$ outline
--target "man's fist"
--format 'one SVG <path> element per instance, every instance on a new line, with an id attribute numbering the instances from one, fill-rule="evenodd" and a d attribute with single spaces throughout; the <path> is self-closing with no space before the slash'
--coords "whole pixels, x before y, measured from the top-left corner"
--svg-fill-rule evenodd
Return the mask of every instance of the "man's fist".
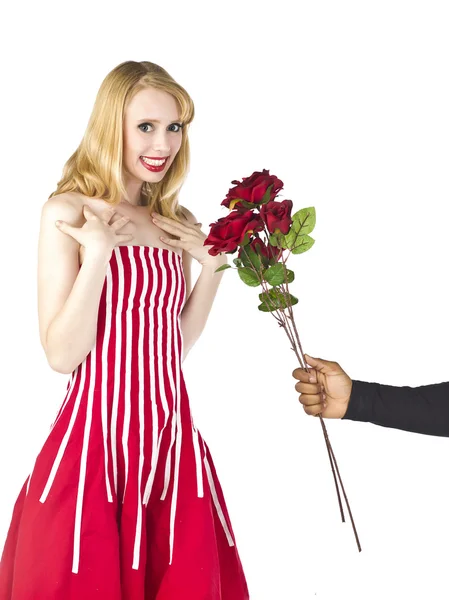
<path id="1" fill-rule="evenodd" d="M 300 393 L 299 400 L 303 405 L 305 412 L 309 415 L 317 416 L 320 412 L 323 418 L 343 418 L 347 411 L 352 389 L 352 381 L 338 363 L 321 359 L 314 358 L 305 354 L 306 363 L 312 368 L 309 374 L 305 369 L 299 368 L 294 369 L 292 376 L 299 381 L 295 385 L 295 389 Z"/>

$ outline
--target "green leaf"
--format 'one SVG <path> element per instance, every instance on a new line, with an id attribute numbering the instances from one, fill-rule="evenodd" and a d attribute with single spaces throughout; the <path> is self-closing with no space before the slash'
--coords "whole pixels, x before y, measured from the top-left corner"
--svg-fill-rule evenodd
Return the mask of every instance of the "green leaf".
<path id="1" fill-rule="evenodd" d="M 287 283 L 292 283 L 295 277 L 293 270 L 287 269 Z"/>
<path id="2" fill-rule="evenodd" d="M 232 268 L 230 264 L 226 263 L 222 265 L 214 271 L 215 273 L 221 271 L 222 271 L 228 268 Z"/>
<path id="3" fill-rule="evenodd" d="M 298 237 L 298 239 L 297 243 L 293 249 L 292 248 L 292 253 L 295 254 L 300 254 L 305 252 L 311 248 L 315 242 L 315 240 L 306 234 L 305 236 L 302 236 Z"/>
<path id="4" fill-rule="evenodd" d="M 256 208 L 257 205 L 255 203 L 249 202 L 245 200 L 241 199 L 243 200 L 240 200 L 240 204 L 244 207 L 251 210 L 252 209 Z"/>
<path id="5" fill-rule="evenodd" d="M 247 232 L 245 232 L 244 237 L 240 245 L 243 246 L 245 246 L 249 244 L 250 240 L 250 234 Z"/>
<path id="6" fill-rule="evenodd" d="M 305 208 L 298 211 L 292 215 L 292 228 L 297 232 L 302 235 L 311 233 L 314 228 L 316 224 L 316 212 L 314 207 L 308 207 L 310 208 Z"/>
<path id="7" fill-rule="evenodd" d="M 277 298 L 277 303 L 279 304 L 279 308 L 284 309 L 290 304 L 293 305 L 298 303 L 298 299 L 294 296 L 288 293 L 284 294 L 280 293 Z"/>
<path id="8" fill-rule="evenodd" d="M 249 286 L 255 287 L 261 284 L 257 275 L 253 270 L 247 267 L 243 267 L 238 269 L 239 276 L 243 282 Z"/>
<path id="9" fill-rule="evenodd" d="M 274 246 L 270 244 L 270 245 L 272 248 L 276 248 L 275 252 L 276 256 L 270 256 L 270 258 L 267 258 L 266 261 L 267 264 L 265 265 L 266 267 L 274 265 L 278 263 L 279 257 L 278 259 L 280 249 L 278 245 Z"/>
<path id="10" fill-rule="evenodd" d="M 274 184 L 271 184 L 267 189 L 260 203 L 260 205 L 268 203 L 270 201 L 271 191 L 273 187 Z"/>
<path id="11" fill-rule="evenodd" d="M 251 268 L 253 267 L 259 270 L 260 264 L 260 260 L 257 254 L 251 249 L 248 244 L 241 252 L 241 259 L 243 266 Z"/>
<path id="12" fill-rule="evenodd" d="M 284 283 L 291 283 L 294 279 L 294 273 L 292 270 L 285 268 L 282 262 L 278 262 L 264 272 L 264 277 L 268 283 L 274 286 L 280 285 Z"/>
<path id="13" fill-rule="evenodd" d="M 259 255 L 249 246 L 247 246 L 243 252 L 247 251 L 246 252 L 248 256 L 251 263 L 258 272 L 260 270 L 261 262 Z M 247 265 L 245 266 L 249 266 L 251 265 Z"/>
<path id="14" fill-rule="evenodd" d="M 266 312 L 271 312 L 281 307 L 281 303 L 279 299 L 279 291 L 275 288 L 270 288 L 268 292 L 263 292 L 259 294 L 259 298 L 262 303 L 258 308 Z"/>
<path id="15" fill-rule="evenodd" d="M 265 271 L 264 276 L 265 279 L 270 285 L 275 286 L 282 284 L 285 280 L 284 267 L 282 263 L 277 263 L 270 267 Z"/>
<path id="16" fill-rule="evenodd" d="M 271 245 L 285 248 L 286 247 L 284 242 L 285 238 L 285 235 L 279 231 L 278 233 L 274 234 L 270 234 L 269 240 L 271 244 Z M 292 228 L 291 226 L 289 232 Z"/>
<path id="17" fill-rule="evenodd" d="M 250 267 L 251 267 L 251 264 L 249 259 L 247 255 L 249 247 L 247 245 L 246 247 L 241 249 L 240 258 L 241 263 L 243 263 L 239 266 Z"/>
<path id="18" fill-rule="evenodd" d="M 263 303 L 259 305 L 258 304 L 258 309 L 264 312 L 273 312 L 275 309 L 276 311 L 276 307 L 271 308 L 271 305 L 270 308 L 267 304 Z"/>
<path id="19" fill-rule="evenodd" d="M 286 293 L 285 294 L 278 290 L 271 288 L 268 293 L 264 292 L 258 295 L 262 303 L 258 307 L 258 309 L 264 312 L 272 312 L 277 309 L 286 309 L 289 304 L 292 306 L 298 303 L 298 299 L 294 296 L 290 294 Z"/>
<path id="20" fill-rule="evenodd" d="M 268 266 L 269 268 L 270 264 L 269 258 L 262 254 L 263 255 L 259 255 L 262 265 L 262 271 L 264 271 Z"/>
<path id="21" fill-rule="evenodd" d="M 233 263 L 238 267 L 244 266 L 243 265 L 242 260 L 239 258 L 237 257 L 233 259 Z"/>
<path id="22" fill-rule="evenodd" d="M 280 293 L 280 291 L 275 288 L 270 288 L 267 293 L 266 291 L 265 291 L 259 294 L 259 299 L 263 302 L 268 301 L 266 300 L 270 299 L 276 302 Z"/>
<path id="23" fill-rule="evenodd" d="M 288 247 L 285 241 L 285 235 L 281 233 L 277 234 L 270 234 L 268 239 L 270 244 L 270 245 L 279 247 L 280 248 L 288 248 Z M 291 230 L 293 228 L 290 228 L 290 232 Z"/>
<path id="24" fill-rule="evenodd" d="M 303 236 L 296 231 L 293 226 L 292 226 L 289 231 L 284 237 L 285 247 L 291 249 L 295 247 L 300 244 L 301 239 Z"/>
<path id="25" fill-rule="evenodd" d="M 315 240 L 306 234 L 300 234 L 292 227 L 289 232 L 285 237 L 286 247 L 287 248 L 291 249 L 293 254 L 298 254 L 304 252 L 312 247 Z"/>
<path id="26" fill-rule="evenodd" d="M 291 294 L 288 293 L 284 295 L 283 300 L 286 300 L 285 307 L 287 306 L 287 302 L 289 302 L 289 304 L 293 306 L 294 305 L 298 303 L 298 298 L 297 298 Z"/>

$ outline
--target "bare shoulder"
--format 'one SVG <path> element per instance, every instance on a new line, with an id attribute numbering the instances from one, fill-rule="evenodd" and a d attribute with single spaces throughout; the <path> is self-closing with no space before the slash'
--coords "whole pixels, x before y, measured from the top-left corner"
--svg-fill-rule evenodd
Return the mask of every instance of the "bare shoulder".
<path id="1" fill-rule="evenodd" d="M 54 221 L 58 219 L 65 220 L 71 224 L 77 224 L 73 220 L 81 220 L 82 208 L 82 204 L 78 196 L 73 193 L 69 192 L 56 195 L 48 198 L 42 207 L 41 215 L 43 222 L 52 221 L 54 227 Z"/>
<path id="2" fill-rule="evenodd" d="M 76 194 L 70 193 L 63 193 L 51 197 L 46 200 L 42 207 L 39 237 L 39 253 L 47 258 L 52 255 L 57 254 L 64 256 L 66 260 L 71 260 L 73 261 L 79 250 L 80 245 L 74 238 L 59 231 L 55 224 L 56 220 L 61 220 L 70 225 L 78 227 L 82 226 L 84 219 L 82 212 L 82 204 Z"/>

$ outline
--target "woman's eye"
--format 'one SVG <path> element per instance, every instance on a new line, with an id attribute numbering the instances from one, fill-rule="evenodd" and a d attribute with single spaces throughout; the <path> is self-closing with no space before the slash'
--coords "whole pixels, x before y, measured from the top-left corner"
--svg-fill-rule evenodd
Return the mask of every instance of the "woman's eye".
<path id="1" fill-rule="evenodd" d="M 183 126 L 181 123 L 174 123 L 169 126 L 171 127 L 177 127 L 178 129 L 171 131 L 177 132 L 181 131 Z M 150 123 L 143 123 L 139 125 L 139 128 L 149 127 L 148 126 L 152 127 L 154 126 Z M 148 132 L 148 130 L 145 130 L 141 129 L 144 133 Z"/>

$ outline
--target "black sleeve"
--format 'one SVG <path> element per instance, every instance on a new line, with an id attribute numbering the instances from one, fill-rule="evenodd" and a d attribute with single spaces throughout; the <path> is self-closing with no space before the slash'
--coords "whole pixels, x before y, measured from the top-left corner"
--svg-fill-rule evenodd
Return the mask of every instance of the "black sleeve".
<path id="1" fill-rule="evenodd" d="M 361 381 L 353 380 L 351 395 L 347 411 L 343 418 L 356 421 L 368 422 L 385 427 L 389 427 L 417 433 L 439 436 L 449 437 L 449 382 L 445 382 L 417 387 L 399 387 Z"/>

